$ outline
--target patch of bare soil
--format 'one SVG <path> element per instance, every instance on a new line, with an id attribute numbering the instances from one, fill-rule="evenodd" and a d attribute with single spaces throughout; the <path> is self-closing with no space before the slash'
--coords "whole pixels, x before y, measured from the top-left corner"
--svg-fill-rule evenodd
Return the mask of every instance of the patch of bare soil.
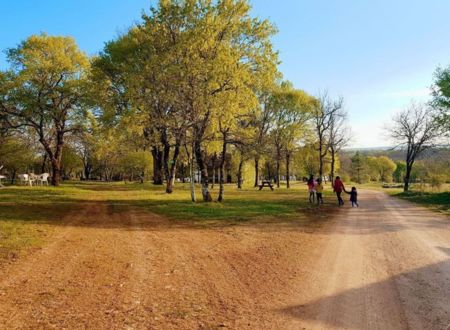
<path id="1" fill-rule="evenodd" d="M 40 250 L 17 261 L 0 271 L 0 327 L 6 328 L 181 329 L 247 328 L 252 329 L 366 329 L 445 329 L 450 322 L 449 300 L 450 284 L 450 220 L 405 202 L 394 200 L 380 193 L 366 191 L 361 193 L 361 209 L 350 209 L 347 205 L 333 215 L 331 221 L 322 221 L 320 226 L 310 226 L 300 221 L 209 228 L 197 228 L 185 223 L 173 223 L 159 216 L 134 209 L 116 210 L 104 203 L 82 205 L 77 212 L 69 215 L 56 230 L 52 242 Z"/>

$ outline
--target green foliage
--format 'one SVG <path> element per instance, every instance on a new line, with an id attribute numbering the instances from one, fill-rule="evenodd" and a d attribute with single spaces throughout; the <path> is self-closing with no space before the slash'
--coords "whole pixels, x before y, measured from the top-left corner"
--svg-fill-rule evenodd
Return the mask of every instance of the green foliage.
<path id="1" fill-rule="evenodd" d="M 58 185 L 61 173 L 61 160 L 65 136 L 80 129 L 84 116 L 83 106 L 86 98 L 87 82 L 85 78 L 89 65 L 88 57 L 79 50 L 73 38 L 42 34 L 40 35 L 32 35 L 16 47 L 8 50 L 7 56 L 11 66 L 10 70 L 0 74 L 0 114 L 7 117 L 8 125 L 14 128 L 25 127 L 30 129 L 29 134 L 33 133 L 47 154 L 52 166 L 52 184 Z"/>
<path id="2" fill-rule="evenodd" d="M 428 182 L 432 188 L 433 190 L 437 190 L 439 191 L 444 183 L 445 183 L 445 176 L 441 174 L 432 174 L 428 176 Z"/>
<path id="3" fill-rule="evenodd" d="M 145 151 L 126 151 L 120 158 L 119 163 L 124 172 L 128 174 L 129 178 L 140 178 L 141 181 L 143 181 L 145 177 L 149 177 L 151 173 L 150 170 L 152 167 L 152 159 L 150 153 Z"/>
<path id="4" fill-rule="evenodd" d="M 351 166 L 352 180 L 359 183 L 366 183 L 370 181 L 392 182 L 394 175 L 394 173 L 397 168 L 397 164 L 388 157 L 386 156 L 367 156 L 357 151 L 351 158 Z M 402 175 L 400 167 L 398 171 L 400 172 L 396 173 L 397 177 Z"/>
<path id="5" fill-rule="evenodd" d="M 450 130 L 450 67 L 445 68 L 438 68 L 435 73 L 434 77 L 435 79 L 433 89 L 433 105 L 440 110 L 440 115 L 438 119 L 449 134 Z"/>
<path id="6" fill-rule="evenodd" d="M 67 145 L 62 156 L 61 162 L 63 171 L 65 177 L 71 177 L 78 173 L 82 172 L 83 168 L 83 165 L 82 160 L 76 150 L 75 147 L 69 145 L 68 147 Z"/>
<path id="7" fill-rule="evenodd" d="M 367 175 L 367 157 L 363 155 L 359 152 L 357 151 L 353 157 L 351 158 L 352 176 L 352 181 L 354 181 L 358 183 L 362 183 L 363 181 L 362 182 L 363 175 Z M 369 181 L 370 179 L 370 174 L 369 176 Z"/>
<path id="8" fill-rule="evenodd" d="M 367 159 L 368 173 L 372 181 L 377 181 L 381 180 L 383 182 L 392 182 L 393 178 L 393 174 L 397 166 L 391 159 L 386 156 L 381 156 L 377 157 L 368 157 Z"/>
<path id="9" fill-rule="evenodd" d="M 22 172 L 23 173 L 27 173 L 32 166 L 36 158 L 36 154 L 30 144 L 18 137 L 10 137 L 0 140 L 0 166 L 3 165 L 5 170 L 8 172 L 9 176 Z"/>
<path id="10" fill-rule="evenodd" d="M 396 168 L 393 174 L 394 181 L 400 183 L 401 183 L 404 181 L 404 177 L 406 172 L 406 163 L 403 161 L 398 161 L 394 163 L 396 164 Z"/>

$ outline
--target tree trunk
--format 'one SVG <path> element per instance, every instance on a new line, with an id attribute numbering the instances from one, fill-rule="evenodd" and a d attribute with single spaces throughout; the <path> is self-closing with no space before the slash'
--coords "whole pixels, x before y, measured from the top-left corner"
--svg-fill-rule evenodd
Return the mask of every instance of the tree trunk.
<path id="1" fill-rule="evenodd" d="M 288 190 L 290 187 L 290 152 L 286 152 L 286 186 Z"/>
<path id="2" fill-rule="evenodd" d="M 167 180 L 166 189 L 166 193 L 172 193 L 173 191 L 174 184 L 176 175 L 176 171 L 177 163 L 180 151 L 180 143 L 178 140 L 174 148 L 174 153 L 173 155 L 172 162 L 169 173 L 169 176 Z"/>
<path id="3" fill-rule="evenodd" d="M 211 202 L 212 198 L 209 191 L 209 182 L 207 166 L 206 165 L 203 157 L 203 153 L 201 149 L 201 141 L 197 138 L 195 142 L 194 143 L 194 151 L 197 164 L 201 174 L 202 198 L 203 197 L 203 202 Z"/>
<path id="4" fill-rule="evenodd" d="M 212 180 L 211 189 L 214 189 L 215 182 L 215 178 L 216 174 L 215 166 L 213 164 L 212 175 Z"/>
<path id="5" fill-rule="evenodd" d="M 334 174 L 335 168 L 335 153 L 334 149 L 331 149 L 331 164 L 330 169 L 331 185 L 333 188 L 334 184 L 334 180 L 335 172 Z"/>
<path id="6" fill-rule="evenodd" d="M 51 148 L 49 141 L 46 140 L 43 133 L 41 131 L 39 140 L 43 146 L 47 154 L 47 155 L 51 162 L 52 170 L 52 175 L 51 184 L 54 186 L 59 186 L 61 178 L 61 163 L 62 153 L 64 142 L 64 133 L 60 131 L 56 131 L 56 148 L 54 154 Z"/>
<path id="7" fill-rule="evenodd" d="M 92 164 L 90 164 L 89 162 L 84 165 L 84 175 L 86 180 L 90 180 L 90 176 L 92 171 Z"/>
<path id="8" fill-rule="evenodd" d="M 11 184 L 14 184 L 15 179 L 17 170 L 15 169 L 13 169 L 13 173 L 11 179 Z"/>
<path id="9" fill-rule="evenodd" d="M 242 169 L 244 161 L 241 156 L 241 159 L 239 163 L 238 169 L 237 178 L 238 189 L 242 189 Z"/>
<path id="10" fill-rule="evenodd" d="M 63 133 L 58 131 L 56 139 L 56 152 L 55 150 L 54 156 L 51 160 L 52 164 L 52 169 L 53 173 L 52 180 L 51 182 L 53 186 L 58 186 L 60 185 L 62 169 L 61 163 L 63 146 L 64 144 Z"/>
<path id="11" fill-rule="evenodd" d="M 277 188 L 280 188 L 280 164 L 281 156 L 281 152 L 278 148 L 277 152 L 276 167 L 276 178 Z"/>
<path id="12" fill-rule="evenodd" d="M 322 143 L 323 142 L 319 141 L 319 177 L 320 179 L 323 175 L 323 156 L 322 152 L 323 148 Z"/>
<path id="13" fill-rule="evenodd" d="M 218 202 L 222 202 L 223 201 L 224 189 L 224 168 L 226 155 L 227 145 L 227 133 L 223 133 L 222 150 L 220 162 L 219 173 L 220 174 L 219 189 Z"/>
<path id="14" fill-rule="evenodd" d="M 182 163 L 181 168 L 182 182 L 183 184 L 186 183 L 185 180 L 186 174 L 186 170 L 185 165 L 186 164 Z"/>
<path id="15" fill-rule="evenodd" d="M 169 180 L 170 182 L 170 170 L 169 166 L 170 152 L 171 147 L 168 140 L 167 134 L 165 130 L 164 129 L 161 133 L 161 137 L 160 137 L 162 145 L 163 145 L 163 163 L 164 177 L 166 181 L 166 192 L 168 193 L 167 189 L 170 185 Z"/>
<path id="16" fill-rule="evenodd" d="M 280 161 L 281 160 L 277 159 L 276 166 L 276 174 L 277 188 L 280 188 Z"/>
<path id="17" fill-rule="evenodd" d="M 52 177 L 51 184 L 54 186 L 58 186 L 60 185 L 61 177 L 61 166 L 60 162 L 56 159 L 52 159 L 51 163 L 52 165 Z"/>
<path id="18" fill-rule="evenodd" d="M 195 177 L 193 165 L 194 161 L 193 162 L 192 156 L 189 161 L 190 182 L 190 186 L 191 198 L 192 202 L 196 202 L 195 183 Z"/>
<path id="19" fill-rule="evenodd" d="M 151 151 L 153 159 L 153 184 L 158 185 L 162 185 L 163 183 L 163 158 L 162 151 L 158 148 L 160 147 L 153 146 Z"/>
<path id="20" fill-rule="evenodd" d="M 196 202 L 195 183 L 194 163 L 193 156 L 194 152 L 193 151 L 194 148 L 192 144 L 191 151 L 190 152 L 186 143 L 184 145 L 188 160 L 189 173 L 190 181 L 190 187 L 191 201 L 195 203 Z"/>
<path id="21" fill-rule="evenodd" d="M 409 164 L 409 162 L 406 166 L 406 172 L 404 180 L 404 192 L 410 191 L 409 190 L 410 183 L 410 179 L 412 168 L 412 164 Z"/>
<path id="22" fill-rule="evenodd" d="M 255 157 L 255 180 L 254 187 L 258 187 L 259 183 L 259 157 Z"/>
<path id="23" fill-rule="evenodd" d="M 47 153 L 45 153 L 43 159 L 43 161 L 41 167 L 41 173 L 45 173 L 46 165 L 48 157 Z"/>

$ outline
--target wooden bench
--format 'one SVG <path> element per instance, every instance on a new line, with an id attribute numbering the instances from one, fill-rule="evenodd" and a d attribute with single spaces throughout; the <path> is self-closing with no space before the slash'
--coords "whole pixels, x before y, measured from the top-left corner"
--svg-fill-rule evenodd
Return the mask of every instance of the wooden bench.
<path id="1" fill-rule="evenodd" d="M 262 181 L 260 185 L 259 186 L 259 190 L 261 190 L 265 187 L 269 187 L 272 191 L 274 190 L 272 185 L 270 181 Z"/>

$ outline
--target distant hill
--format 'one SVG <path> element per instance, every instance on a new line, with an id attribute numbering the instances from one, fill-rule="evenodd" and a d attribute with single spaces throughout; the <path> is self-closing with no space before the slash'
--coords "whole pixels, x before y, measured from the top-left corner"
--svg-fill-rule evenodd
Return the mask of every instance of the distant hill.
<path id="1" fill-rule="evenodd" d="M 353 156 L 356 152 L 360 152 L 362 154 L 366 156 L 387 156 L 393 160 L 396 161 L 404 160 L 406 156 L 405 153 L 407 152 L 403 149 L 392 149 L 392 147 L 378 147 L 374 148 L 348 148 L 341 151 L 341 153 L 348 157 Z M 441 148 L 436 148 L 430 149 L 424 152 L 418 159 L 427 159 L 432 158 L 450 160 L 450 147 L 443 147 Z"/>

